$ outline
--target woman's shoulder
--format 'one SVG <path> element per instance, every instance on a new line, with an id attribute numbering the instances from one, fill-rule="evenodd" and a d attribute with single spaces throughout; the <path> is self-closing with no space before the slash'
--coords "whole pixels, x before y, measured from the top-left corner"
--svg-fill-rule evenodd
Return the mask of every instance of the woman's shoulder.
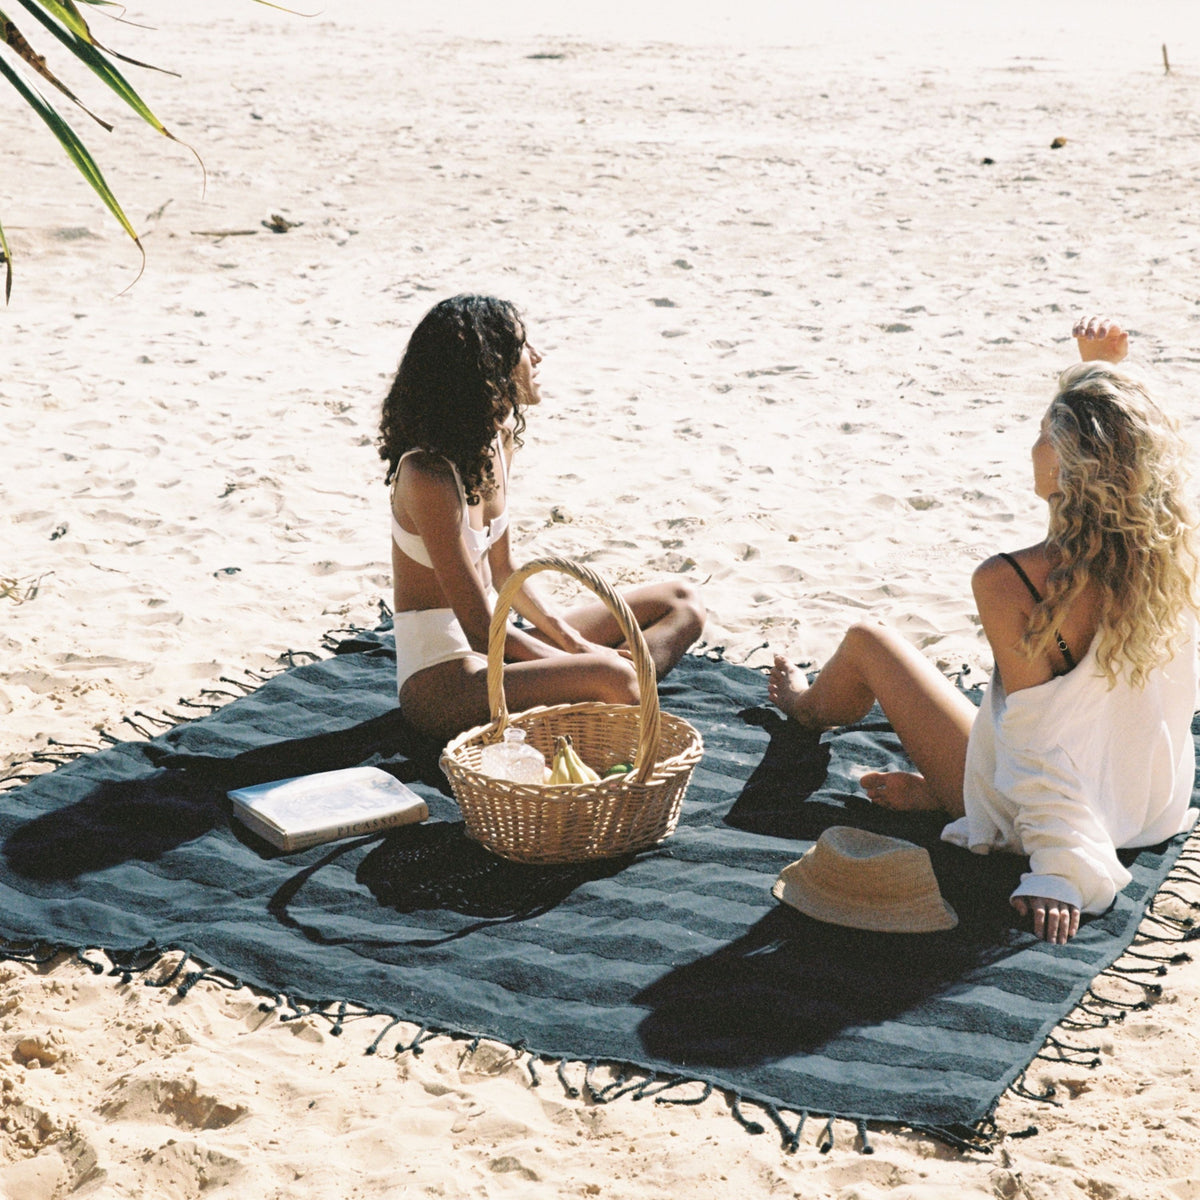
<path id="1" fill-rule="evenodd" d="M 1034 600 L 1030 585 L 1040 594 L 1044 592 L 1050 564 L 1043 542 L 1032 546 L 1009 552 L 1000 552 L 984 560 L 975 570 L 972 576 L 972 587 L 977 599 L 1006 599 L 1012 597 L 1021 597 L 1032 604 Z"/>
<path id="2" fill-rule="evenodd" d="M 436 481 L 457 479 L 457 471 L 449 460 L 438 453 L 419 448 L 413 448 L 401 455 L 397 468 L 397 479 L 406 478 L 416 480 L 424 479 Z"/>
<path id="3" fill-rule="evenodd" d="M 406 452 L 400 459 L 396 475 L 395 489 L 403 492 L 416 505 L 432 501 L 436 497 L 453 495 L 457 504 L 462 498 L 462 487 L 460 477 L 453 463 L 440 454 L 418 448 Z"/>

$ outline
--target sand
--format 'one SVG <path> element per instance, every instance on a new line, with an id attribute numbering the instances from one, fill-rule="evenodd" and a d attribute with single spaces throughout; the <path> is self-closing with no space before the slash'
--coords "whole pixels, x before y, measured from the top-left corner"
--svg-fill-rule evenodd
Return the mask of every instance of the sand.
<path id="1" fill-rule="evenodd" d="M 412 325 L 436 298 L 461 290 L 493 290 L 517 301 L 543 354 L 543 395 L 517 463 L 512 512 L 517 555 L 569 554 L 618 583 L 680 575 L 704 587 L 709 643 L 755 666 L 776 650 L 820 664 L 851 620 L 892 621 L 946 669 L 988 669 L 967 580 L 980 557 L 1038 540 L 1044 513 L 1032 493 L 1028 451 L 1077 313 L 1114 312 L 1133 330 L 1136 357 L 1195 434 L 1194 365 L 1200 357 L 1200 241 L 1195 198 L 1200 156 L 1200 17 L 1174 3 L 1010 4 L 985 17 L 958 5 L 847 3 L 781 17 L 772 4 L 619 6 L 582 14 L 550 6 L 338 4 L 307 20 L 235 0 L 214 0 L 200 15 L 142 2 L 129 12 L 157 29 L 97 26 L 118 48 L 181 73 L 137 79 L 160 116 L 206 165 L 122 115 L 113 136 L 77 123 L 145 240 L 141 259 L 33 118 L 11 117 L 0 154 L 0 216 L 18 263 L 13 300 L 0 317 L 0 770 L 47 743 L 134 735 L 122 717 L 171 712 L 241 669 L 269 670 L 334 627 L 373 623 L 390 592 L 385 494 L 373 443 L 378 404 Z M 719 1096 L 696 1108 L 588 1104 L 530 1080 L 509 1050 L 435 1040 L 420 1058 L 362 1055 L 381 1022 L 352 1024 L 339 1040 L 311 1020 L 282 1025 L 251 993 L 202 984 L 183 1000 L 64 961 L 42 968 L 0 965 L 0 1195 L 28 1200 L 63 1196 L 260 1197 L 790 1195 L 800 1197 L 1200 1197 L 1195 1068 L 1200 1042 L 1200 966 L 1176 966 L 1152 1009 L 1088 1038 L 1104 1059 L 1096 1070 L 1036 1062 L 1030 1082 L 1057 1084 L 1060 1108 L 1006 1096 L 996 1118 L 1004 1131 L 1041 1130 L 966 1157 L 905 1131 L 873 1130 L 874 1156 L 858 1155 L 850 1125 L 823 1156 L 812 1124 L 797 1154 L 738 1128 Z M 106 116 L 117 108 L 75 80 Z"/>

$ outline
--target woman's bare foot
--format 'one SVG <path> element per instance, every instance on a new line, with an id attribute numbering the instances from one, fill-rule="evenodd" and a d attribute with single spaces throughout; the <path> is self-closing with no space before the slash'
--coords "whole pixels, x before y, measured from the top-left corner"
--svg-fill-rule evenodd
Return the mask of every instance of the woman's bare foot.
<path id="1" fill-rule="evenodd" d="M 908 772 L 866 772 L 860 779 L 860 784 L 872 803 L 896 811 L 937 811 L 943 808 L 924 777 L 919 774 Z"/>
<path id="2" fill-rule="evenodd" d="M 1115 322 L 1104 318 L 1091 317 L 1077 321 L 1073 329 L 1073 336 L 1076 338 L 1082 362 L 1101 360 L 1115 364 L 1121 362 L 1128 354 L 1128 334 Z"/>
<path id="3" fill-rule="evenodd" d="M 807 679 L 802 670 L 781 655 L 775 655 L 768 682 L 768 695 L 771 701 L 790 718 L 807 727 L 821 728 L 810 720 L 806 711 L 805 697 L 809 687 Z"/>

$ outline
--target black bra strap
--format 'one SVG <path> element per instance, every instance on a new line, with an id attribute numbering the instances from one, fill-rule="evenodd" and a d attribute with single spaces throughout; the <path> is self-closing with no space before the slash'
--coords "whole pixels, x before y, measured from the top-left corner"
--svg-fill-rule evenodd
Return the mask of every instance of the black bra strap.
<path id="1" fill-rule="evenodd" d="M 1003 558 L 1013 569 L 1027 588 L 1036 603 L 1041 603 L 1041 595 L 1014 556 L 1006 552 L 1000 552 L 999 557 Z"/>
<path id="2" fill-rule="evenodd" d="M 1006 552 L 1000 552 L 999 557 L 1003 558 L 1014 570 L 1029 591 L 1036 603 L 1041 603 L 1041 595 L 1013 555 Z M 1054 635 L 1058 648 L 1070 671 L 1075 668 L 1076 662 L 1067 644 L 1057 629 Z"/>

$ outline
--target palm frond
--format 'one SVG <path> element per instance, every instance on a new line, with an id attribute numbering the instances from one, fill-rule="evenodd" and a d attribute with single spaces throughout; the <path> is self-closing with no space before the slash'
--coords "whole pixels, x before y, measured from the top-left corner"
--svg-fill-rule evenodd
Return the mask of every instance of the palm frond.
<path id="1" fill-rule="evenodd" d="M 141 248 L 139 238 L 108 185 L 95 161 L 69 125 L 43 97 L 27 84 L 5 60 L 0 59 L 0 72 L 17 91 L 33 111 L 43 119 L 77 168 L 135 243 Z"/>
<path id="2" fill-rule="evenodd" d="M 54 0 L 17 0 L 80 61 L 86 65 L 118 98 L 158 132 L 173 140 L 177 140 L 158 119 L 124 77 L 96 46 L 90 34 L 81 35 L 55 21 L 44 9 L 54 8 L 69 16 L 70 12 Z M 80 17 L 76 23 L 87 29 Z M 78 103 L 72 95 L 71 99 Z"/>
<path id="3" fill-rule="evenodd" d="M 71 101 L 107 131 L 112 132 L 112 126 L 87 108 L 70 89 L 66 87 L 47 66 L 44 56 L 37 54 L 10 18 L 0 11 L 0 41 L 10 47 L 13 51 L 27 66 Z"/>
<path id="4" fill-rule="evenodd" d="M 95 37 L 79 6 L 120 8 L 113 0 L 14 0 L 75 58 L 95 75 L 114 96 L 161 135 L 186 146 L 166 128 L 116 66 L 113 59 L 151 70 L 159 69 L 120 54 L 101 44 Z M 145 253 L 138 236 L 88 150 L 65 119 L 0 53 L 0 77 L 11 85 L 26 104 L 46 123 L 64 151 L 141 252 L 144 270 Z M 90 111 L 57 77 L 5 13 L 0 10 L 0 52 L 11 51 L 22 64 L 110 132 L 113 127 Z M 12 284 L 12 254 L 0 228 L 0 253 L 6 273 L 5 299 L 7 304 Z M 262 5 L 286 12 L 294 12 L 270 0 L 255 0 Z"/>
<path id="5" fill-rule="evenodd" d="M 40 7 L 74 35 L 108 56 L 137 67 L 179 77 L 177 72 L 170 71 L 126 56 L 98 41 L 82 15 L 73 0 L 39 0 Z M 84 3 L 108 7 L 120 7 L 112 0 L 81 0 Z"/>

